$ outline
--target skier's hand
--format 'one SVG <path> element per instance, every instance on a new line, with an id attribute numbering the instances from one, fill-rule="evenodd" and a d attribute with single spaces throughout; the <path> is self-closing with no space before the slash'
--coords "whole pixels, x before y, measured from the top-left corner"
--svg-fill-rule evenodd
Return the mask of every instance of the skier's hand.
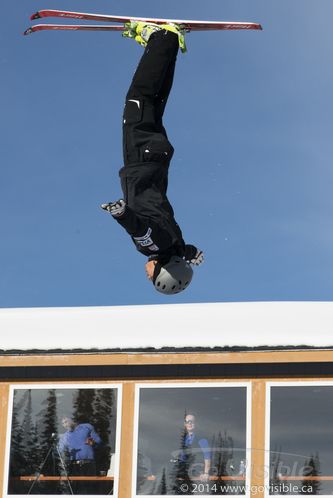
<path id="1" fill-rule="evenodd" d="M 204 259 L 204 255 L 202 251 L 198 249 L 195 255 L 190 261 L 191 264 L 195 266 L 198 266 L 203 263 Z"/>
<path id="2" fill-rule="evenodd" d="M 124 200 L 123 199 L 119 199 L 118 201 L 102 204 L 101 207 L 104 210 L 108 211 L 112 216 L 116 218 L 122 216 L 125 212 L 126 208 L 126 204 Z"/>

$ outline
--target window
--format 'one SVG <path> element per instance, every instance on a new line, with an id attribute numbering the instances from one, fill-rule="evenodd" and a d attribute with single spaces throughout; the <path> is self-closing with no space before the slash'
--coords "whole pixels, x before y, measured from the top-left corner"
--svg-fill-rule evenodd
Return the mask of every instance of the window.
<path id="1" fill-rule="evenodd" d="M 245 495 L 248 476 L 250 437 L 250 385 L 245 383 L 236 384 L 232 383 L 192 384 L 148 384 L 137 386 L 136 399 L 136 428 L 134 452 L 135 471 L 133 481 L 134 495 L 188 495 L 192 494 L 209 495 Z"/>
<path id="2" fill-rule="evenodd" d="M 267 401 L 267 445 L 269 449 L 267 453 L 266 465 L 269 470 L 269 493 L 277 495 L 333 495 L 333 468 L 332 464 L 333 448 L 332 416 L 333 410 L 333 382 L 316 382 L 282 383 L 272 383 L 268 384 Z"/>
<path id="3" fill-rule="evenodd" d="M 15 386 L 11 388 L 8 419 L 6 469 L 7 480 L 4 492 L 4 496 L 21 495 L 105 495 L 116 494 L 116 480 L 118 472 L 119 426 L 120 411 L 119 406 L 121 395 L 119 386 L 89 384 L 79 385 L 50 385 Z"/>

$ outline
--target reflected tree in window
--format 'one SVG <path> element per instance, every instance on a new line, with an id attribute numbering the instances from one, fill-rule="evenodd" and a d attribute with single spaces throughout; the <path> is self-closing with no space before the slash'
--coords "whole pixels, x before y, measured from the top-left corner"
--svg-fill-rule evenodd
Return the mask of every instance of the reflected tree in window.
<path id="1" fill-rule="evenodd" d="M 14 392 L 14 400 L 12 416 L 11 446 L 10 474 L 13 476 L 19 476 L 23 474 L 26 465 L 25 456 L 23 437 L 23 428 L 18 418 L 18 413 L 23 404 L 16 403 L 16 392 Z"/>
<path id="2" fill-rule="evenodd" d="M 158 495 L 166 495 L 167 493 L 167 479 L 166 470 L 167 469 L 163 468 L 162 475 L 162 477 L 160 485 L 157 492 Z"/>
<path id="3" fill-rule="evenodd" d="M 111 427 L 115 427 L 116 418 L 115 409 L 114 394 L 112 390 L 108 389 L 97 389 L 95 392 L 95 396 L 93 402 L 93 424 L 104 443 L 99 449 L 96 459 L 96 464 L 100 471 L 107 471 L 110 466 L 111 442 L 113 447 L 115 446 L 115 434 Z"/>
<path id="4" fill-rule="evenodd" d="M 234 465 L 234 445 L 233 438 L 225 432 L 224 432 L 223 436 L 220 432 L 217 437 L 214 436 L 212 448 L 213 448 L 213 472 L 217 478 L 216 483 L 216 490 L 212 489 L 212 494 L 231 494 L 226 492 L 226 483 L 231 484 L 232 480 L 224 482 L 223 477 L 228 477 L 233 476 L 237 471 L 238 475 L 241 472 L 245 473 L 245 465 L 244 469 L 240 469 L 240 463 L 237 470 Z M 241 490 L 238 494 L 245 494 Z M 245 461 L 245 452 L 244 454 L 244 460 L 239 461 Z"/>
<path id="5" fill-rule="evenodd" d="M 95 398 L 96 394 L 94 389 L 78 389 L 73 405 L 73 411 L 72 415 L 74 420 L 79 423 L 82 423 L 88 421 L 93 421 L 94 415 L 94 406 Z"/>
<path id="6" fill-rule="evenodd" d="M 56 394 L 54 389 L 52 389 L 47 391 L 47 398 L 41 402 L 42 409 L 36 414 L 36 425 L 38 424 L 41 428 L 38 446 L 39 454 L 47 455 L 50 448 L 58 438 L 57 404 Z M 47 475 L 56 475 L 60 473 L 58 456 L 54 450 L 45 463 L 43 471 Z M 35 460 L 40 462 L 40 456 Z"/>
<path id="7" fill-rule="evenodd" d="M 22 453 L 25 457 L 25 469 L 29 475 L 33 475 L 38 467 L 38 458 L 40 447 L 38 441 L 38 437 L 36 423 L 37 422 L 33 423 L 32 418 L 32 401 L 31 390 L 27 390 L 27 398 L 23 416 L 22 431 L 22 446 L 23 453 Z"/>
<path id="8" fill-rule="evenodd" d="M 193 451 L 189 450 L 186 446 L 186 429 L 182 428 L 179 439 L 179 451 L 174 453 L 174 458 L 170 458 L 169 486 L 170 494 L 191 494 L 191 477 L 193 477 L 196 455 Z M 180 493 L 179 487 L 183 483 L 183 489 L 189 488 L 187 492 Z M 186 418 L 186 412 L 184 418 Z"/>

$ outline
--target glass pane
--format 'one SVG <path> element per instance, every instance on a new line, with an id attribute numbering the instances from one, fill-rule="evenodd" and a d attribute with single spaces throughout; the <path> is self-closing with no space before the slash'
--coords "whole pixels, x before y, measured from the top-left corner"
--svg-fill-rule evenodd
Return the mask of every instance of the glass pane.
<path id="1" fill-rule="evenodd" d="M 333 439 L 332 424 L 333 402 L 333 386 L 308 385 L 306 386 L 284 386 L 271 388 L 270 448 L 270 494 L 280 494 L 295 495 L 299 494 L 322 495 L 333 495 Z"/>
<path id="2" fill-rule="evenodd" d="M 106 495 L 113 494 L 113 456 L 115 452 L 117 409 L 117 389 L 105 388 L 78 388 L 44 389 L 32 388 L 34 389 L 14 389 L 13 396 L 8 485 L 8 494 L 22 495 Z"/>
<path id="3" fill-rule="evenodd" d="M 246 387 L 158 387 L 140 389 L 137 465 L 137 495 L 157 495 L 220 494 L 241 495 L 245 493 L 246 441 Z"/>

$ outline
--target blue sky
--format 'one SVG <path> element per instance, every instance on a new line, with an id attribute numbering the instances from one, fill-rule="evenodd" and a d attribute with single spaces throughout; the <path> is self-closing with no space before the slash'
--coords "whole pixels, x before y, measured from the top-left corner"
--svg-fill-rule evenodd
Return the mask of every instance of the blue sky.
<path id="1" fill-rule="evenodd" d="M 206 2 L 170 0 L 166 2 L 124 0 L 120 1 L 6 0 L 3 9 L 2 28 L 0 33 L 1 101 L 0 135 L 1 140 L 0 199 L 0 307 L 117 305 L 194 302 L 293 300 L 333 300 L 332 97 L 333 77 L 331 20 L 333 16 L 333 6 L 330 0 L 210 0 Z M 43 32 L 24 37 L 22 33 L 30 24 L 29 15 L 42 8 L 47 8 L 140 16 L 262 22 L 263 32 L 233 32 L 191 33 L 187 36 L 188 54 L 179 56 L 175 82 L 166 113 L 165 124 L 176 151 L 170 170 L 169 196 L 186 241 L 204 249 L 206 261 L 196 272 L 191 287 L 181 295 L 169 297 L 156 293 L 144 274 L 145 258 L 137 252 L 126 233 L 98 205 L 121 196 L 118 171 L 121 166 L 121 119 L 124 97 L 142 51 L 141 47 L 115 33 L 69 32 Z"/>

